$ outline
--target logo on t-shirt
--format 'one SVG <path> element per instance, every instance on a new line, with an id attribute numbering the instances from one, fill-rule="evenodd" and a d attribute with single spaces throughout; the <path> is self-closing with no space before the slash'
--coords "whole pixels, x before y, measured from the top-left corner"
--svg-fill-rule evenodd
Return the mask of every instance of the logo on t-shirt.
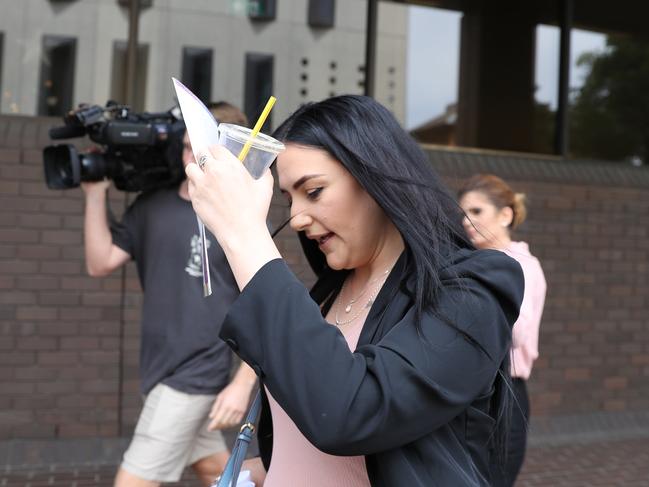
<path id="1" fill-rule="evenodd" d="M 202 245 L 200 237 L 197 235 L 193 235 L 190 243 L 191 251 L 189 259 L 185 270 L 190 276 L 195 277 L 202 277 Z M 211 242 L 208 240 L 206 240 L 208 250 L 210 248 Z"/>

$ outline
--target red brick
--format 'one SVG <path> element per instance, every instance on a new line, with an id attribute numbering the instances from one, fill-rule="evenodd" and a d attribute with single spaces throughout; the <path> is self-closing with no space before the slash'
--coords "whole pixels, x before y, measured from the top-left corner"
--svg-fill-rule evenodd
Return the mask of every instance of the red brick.
<path id="1" fill-rule="evenodd" d="M 40 268 L 41 273 L 45 274 L 66 275 L 77 275 L 81 274 L 82 270 L 82 266 L 80 262 L 58 262 L 45 262 L 41 263 Z"/>
<path id="2" fill-rule="evenodd" d="M 42 242 L 49 244 L 73 245 L 78 244 L 82 241 L 82 235 L 80 232 L 67 230 L 46 230 L 42 232 Z"/>
<path id="3" fill-rule="evenodd" d="M 56 399 L 56 404 L 57 408 L 72 409 L 95 407 L 97 404 L 96 398 L 94 396 L 86 394 L 67 394 Z"/>
<path id="4" fill-rule="evenodd" d="M 75 305 L 79 305 L 81 301 L 81 297 L 78 292 L 63 292 L 40 292 L 38 296 L 38 300 L 39 304 L 43 305 L 66 306 Z"/>
<path id="5" fill-rule="evenodd" d="M 108 378 L 103 376 L 98 368 L 85 366 L 83 367 L 79 367 L 59 369 L 58 371 L 58 375 L 61 380 L 74 380 L 76 384 L 77 380 L 96 380 L 102 378 Z"/>
<path id="6" fill-rule="evenodd" d="M 53 307 L 35 306 L 18 306 L 16 312 L 16 318 L 19 320 L 52 320 L 58 318 L 58 312 L 57 308 Z"/>
<path id="7" fill-rule="evenodd" d="M 19 216 L 19 225 L 23 228 L 52 229 L 58 229 L 61 227 L 62 217 L 55 215 L 33 214 L 23 214 Z"/>
<path id="8" fill-rule="evenodd" d="M 649 353 L 643 353 L 645 354 L 641 354 L 633 355 L 631 359 L 632 363 L 636 365 L 649 365 Z"/>
<path id="9" fill-rule="evenodd" d="M 94 394 L 109 393 L 111 394 L 116 392 L 119 387 L 118 381 L 100 380 L 93 380 L 91 381 L 81 381 L 79 390 L 84 393 Z"/>
<path id="10" fill-rule="evenodd" d="M 118 358 L 119 354 L 114 351 L 81 351 L 82 363 L 92 365 L 113 365 L 118 363 Z"/>
<path id="11" fill-rule="evenodd" d="M 77 246 L 71 245 L 67 245 L 62 250 L 62 258 L 67 261 L 74 260 L 79 260 L 83 262 L 84 270 L 83 268 L 82 274 L 86 275 L 85 266 L 85 260 L 84 249 L 82 245 Z"/>
<path id="12" fill-rule="evenodd" d="M 94 350 L 99 348 L 99 338 L 95 337 L 89 337 L 77 336 L 75 337 L 62 337 L 60 340 L 60 345 L 62 350 L 70 349 L 82 351 L 83 350 Z"/>
<path id="13" fill-rule="evenodd" d="M 56 350 L 58 347 L 58 343 L 57 339 L 52 337 L 47 337 L 34 336 L 30 337 L 18 337 L 16 340 L 16 346 L 17 350 L 32 350 L 36 351 L 47 350 Z"/>
<path id="14" fill-rule="evenodd" d="M 33 245 L 22 245 L 18 248 L 17 255 L 20 259 L 41 260 L 48 260 L 57 259 L 60 257 L 61 251 L 59 247 L 48 245 Z"/>
<path id="15" fill-rule="evenodd" d="M 93 437 L 97 435 L 98 430 L 97 425 L 93 424 L 64 424 L 59 427 L 59 435 L 62 437 Z"/>
<path id="16" fill-rule="evenodd" d="M 21 164 L 3 164 L 0 168 L 0 177 L 5 180 L 16 180 L 39 181 L 42 185 L 44 175 L 42 167 L 34 166 L 28 166 Z"/>
<path id="17" fill-rule="evenodd" d="M 71 307 L 69 308 L 62 308 L 60 311 L 60 316 L 62 320 L 71 321 L 92 321 L 99 320 L 102 315 L 102 308 L 80 307 Z"/>
<path id="18" fill-rule="evenodd" d="M 27 144 L 27 148 L 23 149 L 22 152 L 21 162 L 25 165 L 29 165 L 36 166 L 42 170 L 43 164 L 43 155 L 42 150 L 36 150 L 29 148 L 33 146 L 33 144 L 31 141 Z"/>
<path id="19" fill-rule="evenodd" d="M 12 304 L 16 305 L 25 304 L 36 304 L 36 297 L 33 292 L 15 291 L 9 291 L 7 292 L 0 293 L 0 304 Z"/>
<path id="20" fill-rule="evenodd" d="M 119 293 L 111 292 L 99 292 L 95 293 L 87 293 L 82 296 L 82 302 L 84 306 L 111 306 L 115 307 L 120 305 L 121 300 L 121 296 Z"/>
<path id="21" fill-rule="evenodd" d="M 16 279 L 17 283 L 16 285 L 18 289 L 37 290 L 59 289 L 59 278 L 55 277 L 33 276 L 23 276 Z"/>
<path id="22" fill-rule="evenodd" d="M 74 392 L 78 391 L 77 383 L 70 381 L 64 381 L 60 380 L 55 381 L 45 382 L 37 384 L 37 392 L 40 393 L 52 395 L 68 394 Z"/>
<path id="23" fill-rule="evenodd" d="M 38 332 L 39 336 L 73 336 L 79 334 L 79 325 L 76 323 L 66 323 L 59 320 L 53 322 L 44 322 L 38 323 Z"/>
<path id="24" fill-rule="evenodd" d="M 45 366 L 59 366 L 76 365 L 81 363 L 80 361 L 79 354 L 75 352 L 38 352 L 38 364 Z"/>
<path id="25" fill-rule="evenodd" d="M 565 379 L 569 381 L 580 381 L 589 380 L 591 377 L 591 373 L 590 369 L 584 368 L 569 368 L 565 370 L 564 375 Z"/>
<path id="26" fill-rule="evenodd" d="M 67 290 L 97 290 L 101 288 L 101 279 L 99 279 L 88 277 L 61 277 L 61 288 Z"/>
<path id="27" fill-rule="evenodd" d="M 609 399 L 604 402 L 604 406 L 603 407 L 604 411 L 624 411 L 626 408 L 626 401 L 617 399 Z"/>
<path id="28" fill-rule="evenodd" d="M 20 186 L 18 182 L 14 181 L 0 180 L 0 194 L 9 195 L 18 195 L 20 192 Z"/>
<path id="29" fill-rule="evenodd" d="M 11 211 L 23 213 L 24 212 L 30 212 L 32 213 L 40 211 L 41 202 L 35 199 L 17 198 L 14 195 L 4 196 L 0 192 L 0 208 L 7 212 Z"/>
<path id="30" fill-rule="evenodd" d="M 17 149 L 0 148 L 0 162 L 4 167 L 5 163 L 13 163 L 17 163 L 21 158 L 21 151 Z"/>
<path id="31" fill-rule="evenodd" d="M 39 241 L 39 232 L 35 230 L 31 230 L 16 228 L 0 228 L 0 240 L 4 243 L 12 242 L 19 243 L 34 243 Z"/>
<path id="32" fill-rule="evenodd" d="M 47 204 L 42 204 L 42 210 L 44 213 L 60 215 L 77 214 L 83 211 L 83 203 L 80 201 L 69 199 L 59 199 L 55 200 L 47 201 Z"/>
<path id="33" fill-rule="evenodd" d="M 7 274 L 12 274 L 16 275 L 36 273 L 38 270 L 38 264 L 37 262 L 21 260 L 4 260 L 0 262 L 0 273 Z"/>
<path id="34" fill-rule="evenodd" d="M 15 394 L 29 394 L 33 393 L 35 389 L 35 385 L 33 383 L 21 382 L 4 382 L 0 384 L 0 391 L 4 394 L 10 395 Z"/>
<path id="35" fill-rule="evenodd" d="M 53 379 L 57 377 L 57 372 L 55 369 L 40 367 L 36 367 L 32 366 L 30 367 L 17 367 L 15 370 L 15 378 L 18 380 L 33 380 L 37 381 Z"/>
<path id="36" fill-rule="evenodd" d="M 56 425 L 31 424 L 25 424 L 12 427 L 12 435 L 17 438 L 34 439 L 50 439 L 56 437 Z"/>
<path id="37" fill-rule="evenodd" d="M 115 350 L 119 348 L 120 346 L 120 341 L 118 338 L 108 337 L 102 337 L 100 340 L 100 346 L 99 348 L 103 350 Z"/>
<path id="38" fill-rule="evenodd" d="M 628 379 L 625 377 L 609 377 L 604 380 L 604 387 L 609 390 L 618 390 L 625 389 L 628 384 Z"/>
<path id="39" fill-rule="evenodd" d="M 82 231 L 84 227 L 84 219 L 82 215 L 67 215 L 64 219 L 63 227 L 66 229 L 73 229 L 78 231 Z"/>
<path id="40" fill-rule="evenodd" d="M 61 198 L 62 196 L 59 191 L 49 189 L 46 185 L 44 180 L 40 182 L 36 182 L 22 181 L 20 184 L 20 194 L 24 196 L 32 196 L 57 199 Z"/>

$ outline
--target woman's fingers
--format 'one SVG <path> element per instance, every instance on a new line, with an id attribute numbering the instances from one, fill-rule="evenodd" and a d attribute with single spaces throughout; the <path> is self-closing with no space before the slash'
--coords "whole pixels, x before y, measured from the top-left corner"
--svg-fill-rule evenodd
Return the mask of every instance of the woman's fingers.
<path id="1" fill-rule="evenodd" d="M 187 176 L 190 181 L 194 181 L 198 180 L 203 176 L 203 172 L 199 166 L 198 164 L 192 162 L 192 163 L 187 164 L 185 171 Z"/>

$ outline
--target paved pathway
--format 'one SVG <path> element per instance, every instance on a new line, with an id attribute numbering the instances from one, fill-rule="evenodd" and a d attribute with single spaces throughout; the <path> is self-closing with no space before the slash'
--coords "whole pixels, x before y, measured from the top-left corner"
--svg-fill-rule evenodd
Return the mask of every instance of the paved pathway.
<path id="1" fill-rule="evenodd" d="M 590 441 L 586 443 L 555 446 L 534 446 L 529 449 L 525 465 L 516 487 L 649 487 L 649 438 Z M 81 487 L 111 487 L 115 468 L 111 465 L 80 465 L 74 466 L 48 465 L 39 467 L 0 467 L 0 487 L 43 487 L 58 486 Z M 186 473 L 181 481 L 171 485 L 175 487 L 197 487 L 198 483 L 190 471 Z"/>

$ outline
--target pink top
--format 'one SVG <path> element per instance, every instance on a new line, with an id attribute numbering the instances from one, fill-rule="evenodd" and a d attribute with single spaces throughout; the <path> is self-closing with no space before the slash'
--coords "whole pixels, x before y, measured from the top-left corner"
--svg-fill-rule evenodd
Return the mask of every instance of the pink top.
<path id="1" fill-rule="evenodd" d="M 315 448 L 302 434 L 293 422 L 266 389 L 272 416 L 273 428 L 273 447 L 271 464 L 264 483 L 264 487 L 308 486 L 313 487 L 369 487 L 370 483 L 366 469 L 364 456 L 335 456 L 327 454 Z M 363 326 L 363 320 L 359 320 L 339 327 L 345 338 L 351 351 L 355 349 Z"/>
<path id="2" fill-rule="evenodd" d="M 543 310 L 546 293 L 546 282 L 542 268 L 537 258 L 531 255 L 527 242 L 512 242 L 503 252 L 518 261 L 523 270 L 525 285 L 524 297 L 521 305 L 519 317 L 513 327 L 513 341 L 511 355 L 511 376 L 527 380 L 530 376 L 534 360 L 538 357 L 538 348 L 539 328 Z"/>

